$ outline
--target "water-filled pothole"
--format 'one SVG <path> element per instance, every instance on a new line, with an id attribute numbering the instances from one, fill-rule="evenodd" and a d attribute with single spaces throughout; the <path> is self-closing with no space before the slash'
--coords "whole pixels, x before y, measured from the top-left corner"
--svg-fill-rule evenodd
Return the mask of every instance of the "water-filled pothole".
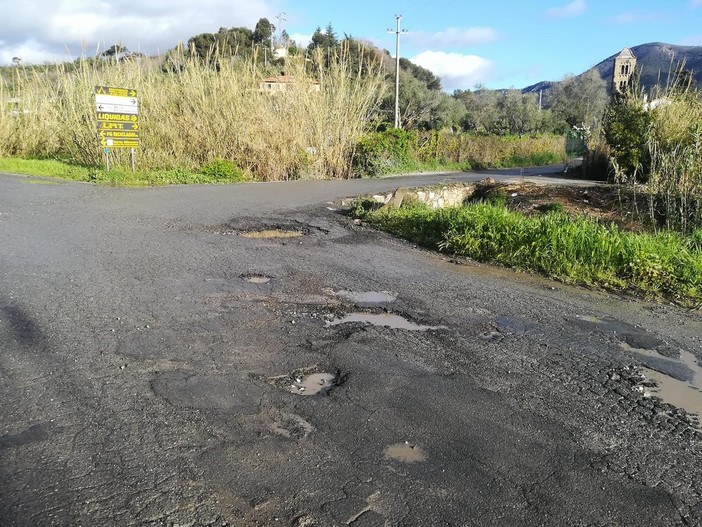
<path id="1" fill-rule="evenodd" d="M 702 368 L 693 354 L 687 351 L 681 350 L 679 360 L 670 359 L 653 350 L 638 348 L 634 348 L 625 342 L 621 342 L 621 347 L 638 358 L 644 365 L 641 369 L 646 378 L 655 382 L 656 386 L 651 389 L 651 394 L 660 398 L 665 402 L 682 409 L 702 420 Z"/>
<path id="2" fill-rule="evenodd" d="M 335 293 L 338 297 L 353 303 L 358 307 L 364 308 L 379 307 L 395 302 L 397 300 L 398 294 L 390 291 L 375 291 L 359 292 L 344 290 L 342 290 Z"/>
<path id="3" fill-rule="evenodd" d="M 304 236 L 303 232 L 295 230 L 273 229 L 264 229 L 266 230 L 252 231 L 240 232 L 239 235 L 246 238 L 262 239 L 283 238 L 291 238 Z"/>
<path id="4" fill-rule="evenodd" d="M 432 326 L 416 324 L 399 315 L 390 313 L 373 314 L 371 313 L 351 313 L 341 318 L 337 318 L 327 322 L 325 326 L 329 327 L 343 324 L 360 323 L 396 329 L 402 329 L 412 331 L 427 331 L 432 330 L 447 329 L 447 326 Z"/>
<path id="5" fill-rule="evenodd" d="M 263 274 L 252 273 L 254 274 L 248 274 L 242 275 L 243 279 L 250 283 L 257 284 L 265 284 L 271 282 L 271 277 Z"/>
<path id="6" fill-rule="evenodd" d="M 321 396 L 327 395 L 336 387 L 342 384 L 345 380 L 346 376 L 342 376 L 340 370 L 333 373 L 326 371 L 318 366 L 296 370 L 288 374 L 269 378 L 267 379 L 269 383 L 274 385 L 281 389 L 297 395 L 308 396 L 320 395 Z"/>
<path id="7" fill-rule="evenodd" d="M 290 392 L 299 395 L 307 396 L 320 395 L 325 395 L 334 387 L 336 376 L 332 374 L 323 372 L 321 373 L 314 373 L 296 378 L 292 385 L 290 387 Z"/>
<path id="8" fill-rule="evenodd" d="M 414 463 L 426 461 L 426 455 L 422 449 L 416 445 L 411 444 L 408 442 L 400 443 L 388 446 L 384 452 L 386 458 L 408 463 Z"/>

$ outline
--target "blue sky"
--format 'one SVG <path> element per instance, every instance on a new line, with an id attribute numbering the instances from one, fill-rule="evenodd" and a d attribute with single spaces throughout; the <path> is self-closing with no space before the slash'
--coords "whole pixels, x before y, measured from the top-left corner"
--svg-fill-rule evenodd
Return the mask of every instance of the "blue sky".
<path id="1" fill-rule="evenodd" d="M 395 14 L 403 15 L 402 26 L 409 31 L 402 38 L 401 56 L 409 58 L 440 75 L 446 89 L 469 88 L 480 82 L 492 88 L 521 87 L 543 80 L 557 80 L 570 73 L 579 73 L 626 46 L 658 41 L 673 44 L 702 45 L 702 0 L 548 0 L 538 1 L 494 0 L 490 2 L 470 0 L 347 1 L 295 0 L 153 0 L 133 3 L 99 0 L 0 0 L 0 12 L 5 14 L 0 34 L 0 64 L 10 64 L 13 56 L 20 56 L 25 63 L 42 63 L 75 58 L 82 53 L 91 54 L 119 41 L 131 49 L 153 54 L 164 51 L 198 32 L 215 32 L 220 27 L 253 26 L 258 18 L 266 16 L 277 26 L 276 14 L 285 13 L 284 29 L 303 43 L 318 26 L 324 27 L 330 22 L 341 37 L 345 33 L 368 40 L 394 53 L 394 35 L 385 32 L 395 26 Z"/>
<path id="2" fill-rule="evenodd" d="M 394 27 L 394 14 L 403 14 L 402 26 L 410 32 L 401 39 L 401 56 L 413 59 L 441 75 L 447 88 L 469 88 L 477 82 L 483 82 L 490 87 L 523 87 L 541 80 L 557 80 L 570 73 L 580 73 L 623 48 L 656 41 L 673 44 L 702 45 L 702 1 L 678 0 L 649 1 L 645 0 L 576 0 L 508 1 L 424 0 L 379 2 L 370 0 L 359 0 L 322 8 L 320 2 L 308 0 L 295 2 L 287 24 L 289 33 L 305 34 L 316 23 L 323 24 L 330 20 L 335 28 L 358 37 L 368 37 L 376 44 L 394 52 L 394 35 L 385 34 L 387 27 Z"/>

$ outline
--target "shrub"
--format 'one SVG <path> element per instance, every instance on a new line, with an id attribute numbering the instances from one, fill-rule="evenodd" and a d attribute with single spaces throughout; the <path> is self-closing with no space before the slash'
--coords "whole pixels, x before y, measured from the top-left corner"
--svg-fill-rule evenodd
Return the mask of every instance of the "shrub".
<path id="1" fill-rule="evenodd" d="M 212 181 L 224 181 L 239 182 L 247 180 L 245 174 L 232 162 L 218 158 L 213 161 L 201 167 L 199 172 Z"/>

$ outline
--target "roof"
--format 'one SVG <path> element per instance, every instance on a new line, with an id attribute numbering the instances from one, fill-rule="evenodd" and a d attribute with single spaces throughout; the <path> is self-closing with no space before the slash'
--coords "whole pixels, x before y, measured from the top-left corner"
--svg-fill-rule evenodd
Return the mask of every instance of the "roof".
<path id="1" fill-rule="evenodd" d="M 636 59 L 636 58 L 631 49 L 627 47 L 625 47 L 616 58 L 619 59 Z"/>
<path id="2" fill-rule="evenodd" d="M 295 77 L 291 76 L 276 76 L 274 77 L 270 77 L 263 79 L 262 83 L 267 83 L 292 84 L 296 82 Z M 311 84 L 320 84 L 316 81 L 307 81 Z"/>

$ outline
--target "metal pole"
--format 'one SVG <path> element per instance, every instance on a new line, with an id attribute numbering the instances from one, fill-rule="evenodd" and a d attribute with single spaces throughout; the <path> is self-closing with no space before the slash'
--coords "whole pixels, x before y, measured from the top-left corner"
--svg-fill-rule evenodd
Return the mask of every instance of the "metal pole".
<path id="1" fill-rule="evenodd" d="M 109 148 L 105 148 L 106 166 L 106 171 L 109 172 L 110 170 L 110 163 L 109 152 Z"/>
<path id="2" fill-rule="evenodd" d="M 400 128 L 399 98 L 399 86 L 400 64 L 400 27 L 402 16 L 398 15 L 396 18 L 397 27 L 396 34 L 396 68 L 395 91 L 395 113 L 394 124 L 395 128 Z"/>
<path id="3" fill-rule="evenodd" d="M 134 148 L 131 148 L 131 165 L 132 171 L 134 174 L 135 170 L 135 152 Z"/>

